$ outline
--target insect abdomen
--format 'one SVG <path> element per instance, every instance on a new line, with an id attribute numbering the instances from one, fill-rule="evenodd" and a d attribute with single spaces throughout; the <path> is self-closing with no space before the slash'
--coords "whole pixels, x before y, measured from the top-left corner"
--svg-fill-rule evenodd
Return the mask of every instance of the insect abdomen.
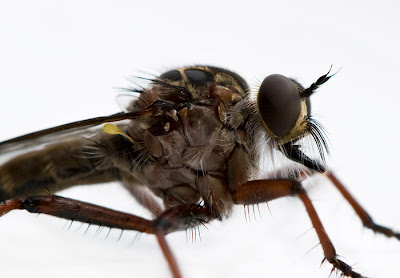
<path id="1" fill-rule="evenodd" d="M 40 150 L 32 151 L 14 158 L 0 166 L 0 200 L 5 200 L 15 198 L 21 198 L 38 195 L 45 195 L 67 188 L 74 185 L 85 184 L 89 184 L 112 181 L 117 179 L 118 173 L 113 168 L 97 167 L 99 161 L 86 155 L 83 149 L 88 139 L 82 138 L 63 142 L 56 144 L 51 144 Z"/>

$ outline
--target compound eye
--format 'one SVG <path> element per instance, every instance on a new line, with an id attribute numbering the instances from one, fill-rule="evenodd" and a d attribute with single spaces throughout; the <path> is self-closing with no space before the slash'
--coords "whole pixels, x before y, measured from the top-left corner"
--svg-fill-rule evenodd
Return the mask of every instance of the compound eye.
<path id="1" fill-rule="evenodd" d="M 258 107 L 263 121 L 266 127 L 278 138 L 285 136 L 293 129 L 301 111 L 301 100 L 298 88 L 290 79 L 282 75 L 274 74 L 265 78 L 261 85 L 258 94 Z"/>

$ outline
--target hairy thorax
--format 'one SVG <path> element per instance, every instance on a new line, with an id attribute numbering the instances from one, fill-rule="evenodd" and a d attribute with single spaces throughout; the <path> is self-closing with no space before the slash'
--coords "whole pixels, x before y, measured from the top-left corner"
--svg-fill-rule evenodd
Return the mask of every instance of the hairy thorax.
<path id="1" fill-rule="evenodd" d="M 190 102 L 180 102 L 165 100 L 172 95 L 165 96 L 161 94 L 166 89 L 160 90 L 157 84 L 145 91 L 138 100 L 132 103 L 129 109 L 133 111 L 159 101 L 162 105 L 147 115 L 130 122 L 126 129 L 126 133 L 135 141 L 134 148 L 138 154 L 134 165 L 130 165 L 134 183 L 124 183 L 127 187 L 144 185 L 163 200 L 164 204 L 167 208 L 182 204 L 190 204 L 197 203 L 201 200 L 214 211 L 222 215 L 228 215 L 233 204 L 231 193 L 238 185 L 249 178 L 254 160 L 248 150 L 250 142 L 245 141 L 245 130 L 237 127 L 233 128 L 229 121 L 235 116 L 233 107 L 243 101 L 243 96 L 233 88 L 217 85 L 195 89 Z"/>

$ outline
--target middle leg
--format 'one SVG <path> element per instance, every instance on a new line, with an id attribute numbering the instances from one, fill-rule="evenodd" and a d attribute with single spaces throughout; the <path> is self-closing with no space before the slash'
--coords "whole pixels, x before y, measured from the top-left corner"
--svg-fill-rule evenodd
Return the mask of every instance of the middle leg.
<path id="1" fill-rule="evenodd" d="M 257 180 L 249 181 L 239 186 L 233 195 L 233 199 L 236 204 L 241 204 L 245 205 L 252 204 L 257 204 L 263 202 L 267 202 L 278 198 L 290 196 L 298 196 L 304 205 L 321 244 L 324 254 L 324 260 L 326 260 L 332 264 L 334 269 L 338 269 L 345 275 L 351 277 L 363 277 L 358 273 L 354 272 L 350 266 L 344 262 L 338 259 L 335 249 L 328 235 L 325 230 L 313 205 L 301 183 L 295 180 L 283 179 L 273 179 L 271 180 Z"/>

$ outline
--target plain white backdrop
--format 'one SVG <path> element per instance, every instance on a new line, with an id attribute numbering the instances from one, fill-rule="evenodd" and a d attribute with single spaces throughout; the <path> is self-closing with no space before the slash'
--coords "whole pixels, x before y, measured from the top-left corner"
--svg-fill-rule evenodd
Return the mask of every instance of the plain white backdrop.
<path id="1" fill-rule="evenodd" d="M 0 5 L 0 108 L 1 125 L 0 140 L 68 122 L 118 112 L 113 87 L 125 86 L 127 76 L 143 72 L 159 73 L 177 66 L 195 64 L 209 64 L 230 69 L 245 77 L 254 89 L 267 74 L 278 73 L 297 78 L 307 87 L 333 65 L 333 71 L 342 69 L 312 97 L 313 114 L 328 129 L 332 155 L 328 163 L 377 222 L 400 230 L 400 195 L 398 138 L 400 134 L 399 119 L 399 76 L 400 72 L 399 5 L 397 1 L 173 1 L 39 1 L 3 1 Z M 328 277 L 331 267 L 327 263 L 321 267 L 322 253 L 315 233 L 300 201 L 289 198 L 269 203 L 270 211 L 261 206 L 262 219 L 257 215 L 246 222 L 242 207 L 238 207 L 231 218 L 221 223 L 214 222 L 201 231 L 201 239 L 192 243 L 190 234 L 178 233 L 167 237 L 186 277 Z M 0 218 L 0 267 L 2 277 L 171 277 L 154 237 L 145 235 L 134 241 L 136 233 L 124 232 L 119 242 L 120 230 L 113 230 L 105 241 L 108 230 L 91 227 L 83 237 L 87 226 L 74 223 L 68 231 L 69 222 L 52 217 L 16 211 Z M 311 197 L 339 254 L 363 274 L 370 277 L 399 277 L 400 242 L 365 230 L 351 208 L 329 183 L 319 177 L 310 188 Z M 61 195 L 148 216 L 116 183 L 97 186 L 78 187 L 65 191 Z"/>

